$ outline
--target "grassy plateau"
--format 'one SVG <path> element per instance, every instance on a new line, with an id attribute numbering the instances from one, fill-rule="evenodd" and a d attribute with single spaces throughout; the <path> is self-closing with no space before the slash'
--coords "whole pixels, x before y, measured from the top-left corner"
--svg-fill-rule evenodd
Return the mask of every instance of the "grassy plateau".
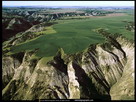
<path id="1" fill-rule="evenodd" d="M 25 51 L 30 51 L 36 49 L 38 49 L 36 53 L 35 52 L 35 56 L 40 57 L 47 57 L 54 56 L 58 50 L 58 49 L 62 48 L 66 54 L 70 54 L 80 52 L 87 48 L 90 44 L 94 44 L 101 43 L 105 42 L 105 38 L 101 35 L 95 32 L 94 30 L 98 28 L 102 28 L 113 34 L 116 33 L 122 34 L 124 36 L 131 40 L 131 39 L 134 40 L 134 32 L 129 31 L 125 29 L 125 27 L 126 23 L 122 21 L 134 21 L 134 17 L 131 15 L 126 15 L 128 14 L 121 16 L 103 17 L 93 17 L 88 19 L 84 19 L 64 20 L 57 20 L 58 24 L 54 24 L 54 25 L 49 27 L 44 31 L 41 33 L 45 33 L 45 34 L 33 39 L 17 45 L 12 47 L 10 53 L 12 54 Z"/>

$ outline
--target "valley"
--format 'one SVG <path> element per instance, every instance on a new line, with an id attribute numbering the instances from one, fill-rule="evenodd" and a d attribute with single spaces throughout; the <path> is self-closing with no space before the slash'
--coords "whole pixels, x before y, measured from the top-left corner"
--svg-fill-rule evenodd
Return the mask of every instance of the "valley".
<path id="1" fill-rule="evenodd" d="M 59 8 L 45 7 L 3 7 L 2 12 L 2 30 L 3 34 L 2 53 L 2 96 L 3 100 L 25 100 L 48 99 L 82 99 L 105 100 L 134 100 L 134 73 L 134 48 L 135 50 L 134 37 L 135 28 L 134 21 L 134 8 L 118 8 L 114 7 L 108 8 L 104 7 L 102 8 L 80 7 Z"/>

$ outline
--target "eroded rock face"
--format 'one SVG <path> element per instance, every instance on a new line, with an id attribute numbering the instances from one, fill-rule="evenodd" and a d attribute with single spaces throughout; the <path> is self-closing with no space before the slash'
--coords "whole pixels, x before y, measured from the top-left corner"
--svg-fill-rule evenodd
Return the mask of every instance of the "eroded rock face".
<path id="1" fill-rule="evenodd" d="M 15 72 L 15 68 L 18 67 L 19 63 L 17 59 L 14 63 L 14 61 L 13 58 L 9 57 L 6 57 L 2 59 L 2 66 L 3 64 L 2 69 L 2 81 L 3 85 L 2 83 L 2 89 L 9 83 L 13 76 Z M 17 66 L 15 65 L 18 64 Z"/>
<path id="2" fill-rule="evenodd" d="M 3 36 L 3 41 L 5 41 L 14 36 L 18 33 L 21 32 L 23 32 L 28 29 L 32 26 L 31 22 L 26 21 L 25 18 L 14 18 L 12 19 L 11 19 L 7 22 L 8 21 L 4 21 L 2 24 L 3 28 L 2 30 L 3 34 L 2 38 Z"/>
<path id="3" fill-rule="evenodd" d="M 86 99 L 117 100 L 129 100 L 127 99 L 134 100 L 134 44 L 130 43 L 121 37 L 116 39 L 117 43 L 122 47 L 118 49 L 115 45 L 111 45 L 112 50 L 108 50 L 108 46 L 103 47 L 99 44 L 95 45 L 91 45 L 87 50 L 80 54 L 70 55 L 66 55 L 61 56 L 61 53 L 54 57 L 54 59 L 48 63 L 44 63 L 41 59 L 35 60 L 29 60 L 33 53 L 26 52 L 23 57 L 21 62 L 17 57 L 16 60 L 10 57 L 3 57 L 3 78 L 3 88 L 2 92 L 3 100 L 24 100 L 47 99 Z"/>
<path id="4" fill-rule="evenodd" d="M 120 40 L 123 42 L 120 42 L 122 46 L 122 49 L 126 52 L 127 60 L 126 65 L 125 63 L 124 69 L 122 75 L 122 77 L 111 87 L 110 94 L 113 100 L 131 100 L 133 99 L 134 101 L 134 92 L 135 94 L 134 87 L 135 87 L 134 84 L 135 80 L 134 82 L 135 78 L 134 67 L 134 44 L 129 43 L 124 40 L 122 40 L 119 38 L 116 40 L 120 41 Z"/>
<path id="5" fill-rule="evenodd" d="M 68 65 L 68 72 L 69 82 L 68 87 L 69 85 L 68 89 L 69 87 L 69 95 L 70 93 L 69 99 L 79 99 L 80 97 L 80 91 L 79 87 L 80 89 L 79 82 L 78 83 L 77 78 L 75 74 L 75 71 L 72 65 L 72 63 L 71 61 Z"/>

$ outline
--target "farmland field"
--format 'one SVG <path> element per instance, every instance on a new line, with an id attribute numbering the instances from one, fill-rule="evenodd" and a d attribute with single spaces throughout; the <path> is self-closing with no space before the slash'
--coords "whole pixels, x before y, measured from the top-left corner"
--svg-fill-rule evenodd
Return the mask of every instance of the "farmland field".
<path id="1" fill-rule="evenodd" d="M 46 34 L 39 37 L 26 42 L 20 44 L 11 48 L 11 53 L 17 53 L 23 51 L 38 49 L 36 56 L 41 57 L 45 57 L 54 56 L 60 47 L 61 48 L 62 48 L 66 54 L 70 54 L 83 51 L 85 49 L 91 44 L 101 43 L 105 42 L 105 38 L 101 35 L 93 31 L 98 28 L 102 28 L 113 34 L 116 33 L 122 34 L 124 36 L 131 40 L 132 38 L 134 41 L 134 33 L 125 29 L 125 27 L 126 23 L 122 21 L 133 21 L 133 16 L 129 15 L 124 15 L 122 16 L 104 17 L 100 17 L 78 20 L 58 20 L 54 22 L 58 22 L 58 24 L 54 24 L 52 27 L 53 32 L 50 32 L 53 34 Z M 48 30 L 47 31 L 48 33 Z"/>

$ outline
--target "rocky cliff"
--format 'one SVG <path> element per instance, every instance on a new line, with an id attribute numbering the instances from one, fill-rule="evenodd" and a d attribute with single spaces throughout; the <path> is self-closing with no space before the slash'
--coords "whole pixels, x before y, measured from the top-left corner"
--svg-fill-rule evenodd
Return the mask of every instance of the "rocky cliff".
<path id="1" fill-rule="evenodd" d="M 87 49 L 82 52 L 74 54 L 69 55 L 64 53 L 63 48 L 54 56 L 52 60 L 48 61 L 44 58 L 35 59 L 30 61 L 30 57 L 33 55 L 34 51 L 28 52 L 22 52 L 17 54 L 11 55 L 3 55 L 2 62 L 2 96 L 3 100 L 24 100 L 47 99 L 87 99 L 100 100 L 98 99 L 105 100 L 134 100 L 134 44 L 121 37 L 112 38 L 107 42 L 112 44 L 109 45 L 105 43 L 101 44 L 90 45 Z"/>

